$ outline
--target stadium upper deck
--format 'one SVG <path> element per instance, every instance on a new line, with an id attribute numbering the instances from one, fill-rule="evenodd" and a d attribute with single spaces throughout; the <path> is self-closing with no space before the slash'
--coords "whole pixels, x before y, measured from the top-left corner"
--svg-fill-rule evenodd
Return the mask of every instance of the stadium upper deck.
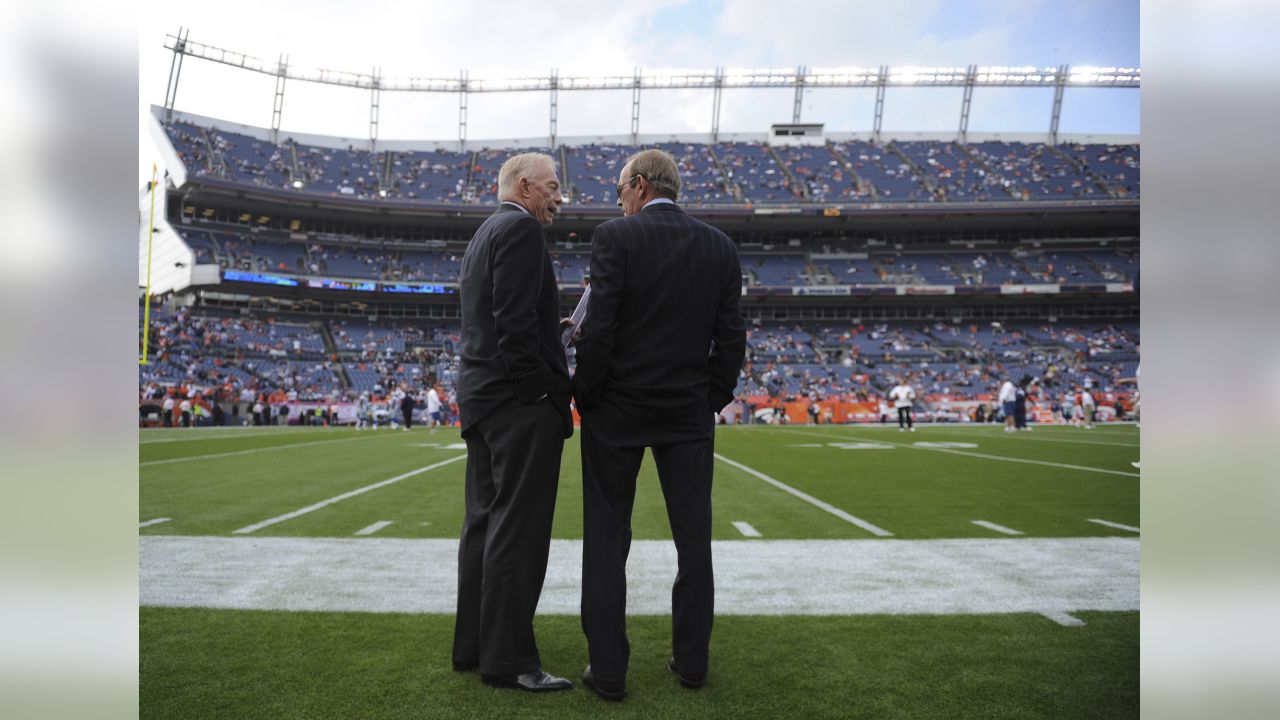
<path id="1" fill-rule="evenodd" d="M 858 203 L 1048 203 L 1137 199 L 1140 194 L 1140 149 L 1138 145 L 1013 142 L 873 141 L 850 139 L 813 146 L 768 145 L 757 141 L 563 145 L 559 147 L 499 147 L 463 152 L 438 147 L 371 151 L 354 147 L 327 147 L 286 137 L 271 143 L 267 131 L 182 118 L 164 125 L 165 136 L 190 177 L 207 177 L 253 187 L 317 197 L 345 197 L 359 200 L 480 205 L 495 203 L 497 167 L 514 153 L 533 150 L 550 153 L 558 160 L 569 206 L 614 205 L 613 186 L 626 157 L 644 147 L 659 147 L 677 157 L 683 177 L 682 203 L 695 207 L 853 204 Z"/>

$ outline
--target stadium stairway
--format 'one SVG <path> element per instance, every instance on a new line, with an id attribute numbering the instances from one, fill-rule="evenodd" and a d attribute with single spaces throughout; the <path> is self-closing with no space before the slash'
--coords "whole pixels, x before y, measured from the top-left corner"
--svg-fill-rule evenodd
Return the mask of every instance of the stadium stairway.
<path id="1" fill-rule="evenodd" d="M 963 279 L 971 279 L 971 282 L 976 282 L 976 274 L 973 270 L 971 265 L 966 266 L 951 254 L 947 253 L 941 254 L 942 259 L 949 263 L 953 269 L 953 273 L 957 274 Z"/>
<path id="2" fill-rule="evenodd" d="M 315 321 L 311 324 L 317 328 L 325 348 L 324 352 L 327 357 L 335 359 L 333 371 L 344 391 L 352 388 L 352 383 L 347 373 L 345 363 L 339 360 L 339 352 L 327 323 L 323 321 Z"/>
<path id="3" fill-rule="evenodd" d="M 874 183 L 870 182 L 863 178 L 855 171 L 853 162 L 846 156 L 837 150 L 834 142 L 827 139 L 826 146 L 829 152 L 839 161 L 843 164 L 843 169 L 847 172 L 854 178 L 857 189 L 861 192 L 865 192 L 869 191 L 873 202 L 878 202 L 880 199 L 879 192 Z"/>
<path id="4" fill-rule="evenodd" d="M 935 182 L 932 176 L 911 159 L 907 153 L 903 151 L 892 141 L 883 146 L 885 150 L 900 159 L 903 163 L 907 164 L 918 177 L 926 192 L 935 198 L 939 196 L 940 189 Z M 941 191 L 944 198 L 945 198 L 945 191 Z"/>
<path id="5" fill-rule="evenodd" d="M 312 326 L 318 327 L 319 334 L 323 342 L 325 355 L 332 357 L 336 357 L 339 351 L 328 327 L 327 324 L 321 321 L 315 321 Z"/>
<path id="6" fill-rule="evenodd" d="M 1045 144 L 1049 148 L 1073 168 L 1078 171 L 1081 175 L 1091 180 L 1094 184 L 1105 192 L 1109 197 L 1118 198 L 1119 194 L 1100 176 L 1090 170 L 1087 166 L 1083 165 L 1075 158 L 1069 154 L 1062 151 L 1058 146 L 1051 144 Z"/>
<path id="7" fill-rule="evenodd" d="M 303 177 L 299 167 L 296 149 L 296 145 L 290 137 L 284 144 L 288 151 L 291 165 L 291 178 L 295 179 Z"/>
<path id="8" fill-rule="evenodd" d="M 557 147 L 559 177 L 562 179 L 562 193 L 566 198 L 566 204 L 569 197 L 576 197 L 577 193 L 577 189 L 572 182 L 569 172 L 569 168 L 564 146 Z"/>
<path id="9" fill-rule="evenodd" d="M 739 202 L 743 202 L 743 192 L 740 186 L 730 178 L 714 149 L 715 142 L 707 144 L 707 149 L 714 163 L 716 168 L 724 182 L 726 190 L 732 193 L 735 199 Z"/>
<path id="10" fill-rule="evenodd" d="M 1014 195 L 1013 189 L 1014 185 L 992 167 L 979 155 L 974 153 L 966 143 L 957 143 L 956 145 L 960 150 L 969 160 L 974 165 L 981 168 L 985 173 L 1002 181 L 1001 186 L 1004 192 L 1013 200 L 1018 200 L 1022 198 Z"/>
<path id="11" fill-rule="evenodd" d="M 201 130 L 208 151 L 207 156 L 207 170 L 221 177 L 226 177 L 230 174 L 226 164 L 224 155 L 216 146 L 209 134 L 209 130 L 203 127 Z"/>
<path id="12" fill-rule="evenodd" d="M 1025 280 L 1029 280 L 1037 277 L 1037 273 L 1033 272 L 1032 268 L 1028 265 L 1023 256 L 1021 256 L 1014 251 L 1010 252 L 1007 257 L 1009 261 L 1019 273 L 1024 273 Z M 1023 278 L 1018 279 L 1023 281 Z"/>
<path id="13" fill-rule="evenodd" d="M 1098 262 L 1092 257 L 1083 253 L 1073 253 L 1073 256 L 1077 258 L 1081 258 L 1090 268 L 1100 276 L 1104 273 L 1104 269 L 1099 262 Z"/>
<path id="14" fill-rule="evenodd" d="M 790 168 L 777 153 L 771 144 L 765 144 L 765 148 L 770 156 L 788 179 L 789 185 L 789 189 L 795 198 L 801 200 L 808 200 L 809 198 L 807 183 L 800 182 Z"/>

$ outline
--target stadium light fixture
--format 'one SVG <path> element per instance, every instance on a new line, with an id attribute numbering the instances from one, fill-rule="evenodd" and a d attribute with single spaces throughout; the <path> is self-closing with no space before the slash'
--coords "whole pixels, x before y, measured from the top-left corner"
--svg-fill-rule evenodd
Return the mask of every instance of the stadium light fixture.
<path id="1" fill-rule="evenodd" d="M 168 35 L 165 47 L 183 54 L 264 74 L 311 82 L 369 89 L 418 92 L 512 92 L 560 90 L 626 90 L 635 86 L 637 76 L 616 74 L 568 77 L 477 78 L 473 79 L 416 77 L 398 78 L 376 78 L 368 73 L 280 66 L 267 63 L 256 57 Z M 796 68 L 726 68 L 717 83 L 717 71 L 686 68 L 641 70 L 640 80 L 642 89 L 662 89 L 730 87 L 743 88 L 793 88 L 799 84 L 822 87 L 871 87 L 880 84 L 879 68 L 853 67 L 810 68 L 798 77 Z M 1055 67 L 1017 66 L 979 66 L 977 76 L 970 78 L 966 67 L 926 66 L 898 66 L 888 68 L 887 84 L 914 86 L 964 86 L 970 84 L 1000 86 L 1050 86 L 1058 82 L 1059 69 Z M 1070 67 L 1068 84 L 1078 86 L 1138 88 L 1140 84 L 1140 68 L 1105 66 Z"/>

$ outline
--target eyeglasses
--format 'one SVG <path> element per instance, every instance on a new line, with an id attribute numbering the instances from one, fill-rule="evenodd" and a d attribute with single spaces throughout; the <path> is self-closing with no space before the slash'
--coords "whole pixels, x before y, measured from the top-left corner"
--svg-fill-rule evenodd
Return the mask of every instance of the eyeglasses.
<path id="1" fill-rule="evenodd" d="M 617 198 L 620 200 L 624 188 L 633 186 L 636 179 L 645 177 L 643 175 L 637 173 L 624 183 L 616 186 Z"/>

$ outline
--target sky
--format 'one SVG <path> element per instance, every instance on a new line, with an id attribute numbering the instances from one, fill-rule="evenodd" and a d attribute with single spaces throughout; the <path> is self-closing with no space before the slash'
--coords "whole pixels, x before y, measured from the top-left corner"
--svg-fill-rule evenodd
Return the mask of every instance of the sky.
<path id="1" fill-rule="evenodd" d="M 292 66 L 366 72 L 379 66 L 384 77 L 455 77 L 465 68 L 472 78 L 547 76 L 553 67 L 562 75 L 631 74 L 634 69 L 776 68 L 917 65 L 1108 66 L 1139 67 L 1139 0 L 938 0 L 857 2 L 830 0 L 780 4 L 777 0 L 653 0 L 643 5 L 592 0 L 542 0 L 538 2 L 390 2 L 386 0 L 289 2 L 228 0 L 214 4 L 184 0 L 140 0 L 139 109 L 163 104 L 172 55 L 164 46 L 165 36 L 189 27 L 191 40 L 257 57 L 273 65 L 284 52 Z M 181 72 L 176 109 L 239 123 L 270 127 L 274 94 L 274 78 L 188 57 Z M 368 138 L 370 92 L 296 81 L 286 84 L 281 126 L 283 131 Z M 380 100 L 379 139 L 455 140 L 458 135 L 458 95 L 384 92 Z M 549 133 L 549 93 L 469 94 L 467 139 L 542 137 Z M 1048 132 L 1052 89 L 976 88 L 968 131 Z M 1139 133 L 1139 90 L 1079 88 L 1065 92 L 1060 133 Z M 888 88 L 885 100 L 883 131 L 953 131 L 959 128 L 961 88 Z M 629 134 L 630 91 L 560 92 L 558 104 L 558 137 Z M 651 91 L 641 96 L 640 133 L 705 133 L 711 131 L 712 91 Z M 829 131 L 868 131 L 873 129 L 875 89 L 809 89 L 803 101 L 801 121 L 824 123 Z M 719 131 L 764 133 L 772 123 L 791 121 L 794 90 L 724 90 Z M 141 128 L 142 166 L 149 169 L 153 146 Z"/>

